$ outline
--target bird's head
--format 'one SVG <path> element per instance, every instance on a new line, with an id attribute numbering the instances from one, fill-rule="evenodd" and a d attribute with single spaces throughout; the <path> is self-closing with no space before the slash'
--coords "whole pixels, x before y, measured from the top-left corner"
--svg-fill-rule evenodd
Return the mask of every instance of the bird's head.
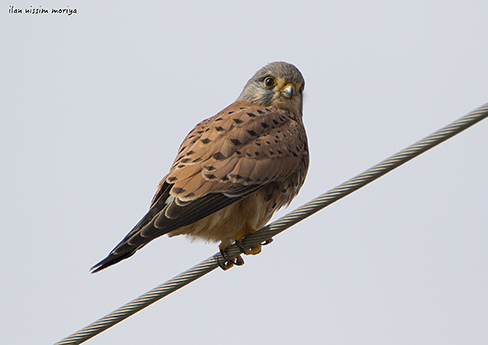
<path id="1" fill-rule="evenodd" d="M 297 120 L 301 122 L 303 105 L 303 93 L 305 82 L 301 73 L 294 65 L 284 62 L 274 62 L 267 65 L 255 73 L 255 74 L 246 84 L 237 101 L 245 101 L 267 106 L 275 106 L 279 108 L 290 112 L 298 117 Z"/>

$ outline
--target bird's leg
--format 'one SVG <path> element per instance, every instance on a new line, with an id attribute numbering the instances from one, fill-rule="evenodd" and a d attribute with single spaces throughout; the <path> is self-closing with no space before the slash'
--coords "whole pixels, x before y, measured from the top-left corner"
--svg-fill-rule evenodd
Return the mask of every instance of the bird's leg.
<path id="1" fill-rule="evenodd" d="M 246 231 L 237 235 L 235 239 L 236 244 L 243 254 L 248 255 L 256 255 L 260 253 L 261 251 L 261 244 L 259 244 L 253 247 L 249 248 L 250 247 L 246 248 L 242 245 L 242 240 L 248 235 L 255 232 L 257 230 L 248 223 L 246 225 Z M 265 243 L 267 244 L 270 243 L 269 240 Z"/>
<path id="2" fill-rule="evenodd" d="M 274 240 L 271 238 L 255 246 L 246 248 L 242 244 L 243 239 L 248 235 L 255 232 L 257 230 L 248 223 L 246 225 L 246 231 L 243 232 L 237 235 L 235 239 L 235 243 L 242 253 L 246 255 L 256 255 L 260 253 L 263 245 L 267 245 Z M 223 270 L 227 270 L 235 265 L 240 266 L 244 264 L 244 260 L 242 259 L 241 254 L 233 258 L 229 258 L 225 251 L 228 246 L 228 244 L 221 243 L 220 247 L 219 245 L 220 252 L 225 261 L 225 262 L 218 264 Z"/>
<path id="3" fill-rule="evenodd" d="M 225 250 L 228 247 L 223 247 L 223 243 L 219 246 L 220 252 L 221 254 L 225 261 L 226 262 L 219 262 L 219 266 L 224 270 L 228 270 L 229 269 L 235 265 L 240 266 L 244 264 L 244 261 L 240 255 L 234 258 L 230 258 L 226 255 Z"/>

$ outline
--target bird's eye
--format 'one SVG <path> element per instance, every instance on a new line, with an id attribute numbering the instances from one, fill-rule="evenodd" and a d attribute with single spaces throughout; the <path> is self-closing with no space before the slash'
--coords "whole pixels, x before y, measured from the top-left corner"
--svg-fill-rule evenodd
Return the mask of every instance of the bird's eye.
<path id="1" fill-rule="evenodd" d="M 276 84 L 276 83 L 275 79 L 271 77 L 268 77 L 264 80 L 264 84 L 267 88 L 271 88 L 275 86 Z"/>

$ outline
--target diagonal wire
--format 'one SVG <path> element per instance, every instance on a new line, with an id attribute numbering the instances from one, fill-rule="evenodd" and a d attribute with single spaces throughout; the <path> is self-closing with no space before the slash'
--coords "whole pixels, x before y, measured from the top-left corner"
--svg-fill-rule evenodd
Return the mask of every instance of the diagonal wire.
<path id="1" fill-rule="evenodd" d="M 253 247 L 264 241 L 269 239 L 318 211 L 364 186 L 410 160 L 484 119 L 488 116 L 488 103 L 487 103 L 459 119 L 397 153 L 358 175 L 312 200 L 247 237 L 242 241 L 241 246 L 245 248 Z M 221 262 L 225 261 L 220 253 L 216 254 L 151 290 L 78 331 L 56 343 L 56 345 L 80 344 L 173 292 L 217 268 Z M 234 257 L 240 254 L 240 249 L 234 244 L 226 250 L 226 257 Z"/>

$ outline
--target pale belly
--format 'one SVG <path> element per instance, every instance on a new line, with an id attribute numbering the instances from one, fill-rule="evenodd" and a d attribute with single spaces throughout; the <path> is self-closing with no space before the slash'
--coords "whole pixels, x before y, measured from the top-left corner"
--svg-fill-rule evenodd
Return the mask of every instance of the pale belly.
<path id="1" fill-rule="evenodd" d="M 291 186 L 287 185 L 286 187 L 280 184 L 261 189 L 242 200 L 224 208 L 192 224 L 170 232 L 168 236 L 186 235 L 193 239 L 200 239 L 210 242 L 221 242 L 220 248 L 223 249 L 233 244 L 236 237 L 249 234 L 263 227 L 271 218 L 276 211 L 283 206 L 289 203 L 293 197 L 297 194 L 298 190 L 286 193 L 284 191 Z"/>

